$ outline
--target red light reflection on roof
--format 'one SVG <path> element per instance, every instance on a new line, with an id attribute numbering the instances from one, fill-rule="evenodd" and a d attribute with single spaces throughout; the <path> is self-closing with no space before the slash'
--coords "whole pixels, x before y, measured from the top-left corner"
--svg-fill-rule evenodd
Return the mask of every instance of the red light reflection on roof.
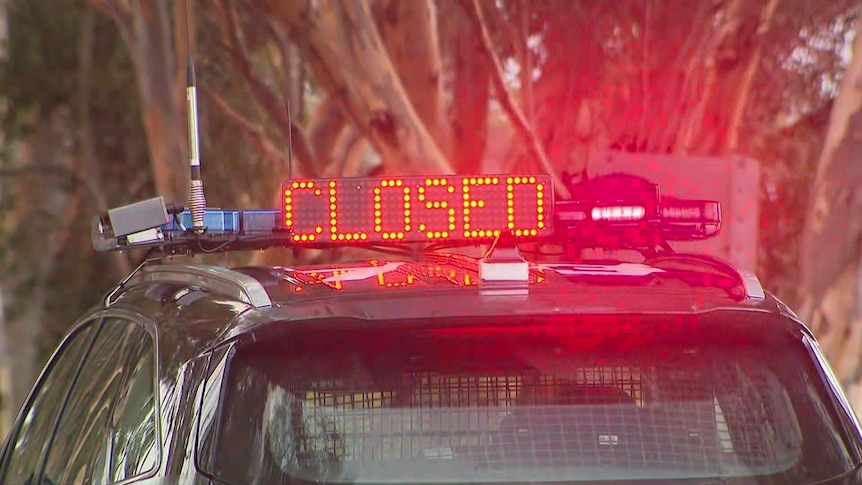
<path id="1" fill-rule="evenodd" d="M 316 288 L 333 290 L 376 291 L 395 290 L 409 288 L 436 288 L 477 286 L 480 280 L 478 276 L 478 267 L 475 262 L 461 266 L 454 266 L 429 262 L 389 262 L 373 260 L 367 263 L 336 268 L 323 268 L 304 270 L 292 270 L 291 279 L 299 283 L 291 283 L 292 291 L 298 294 L 304 288 L 309 289 Z M 544 271 L 531 269 L 530 284 L 537 284 L 545 281 Z"/>

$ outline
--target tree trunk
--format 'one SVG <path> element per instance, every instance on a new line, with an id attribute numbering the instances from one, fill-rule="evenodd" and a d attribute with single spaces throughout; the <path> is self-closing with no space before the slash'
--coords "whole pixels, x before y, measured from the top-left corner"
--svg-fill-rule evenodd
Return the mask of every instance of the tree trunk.
<path id="1" fill-rule="evenodd" d="M 134 65 L 151 160 L 151 166 L 156 184 L 156 191 L 170 202 L 186 202 L 186 184 L 189 172 L 185 147 L 187 136 L 187 130 L 183 122 L 182 114 L 176 89 L 178 66 L 170 17 L 171 3 L 157 0 L 90 0 L 91 4 L 110 15 L 116 23 L 130 53 Z"/>
<path id="2" fill-rule="evenodd" d="M 727 155 L 738 152 L 742 133 L 745 110 L 748 105 L 751 92 L 762 57 L 766 37 L 771 29 L 773 19 L 780 0 L 769 0 L 763 10 L 760 22 L 755 34 L 753 51 L 748 58 L 741 77 L 741 82 L 736 84 L 736 94 L 732 99 L 732 109 L 728 123 L 728 134 L 722 152 Z"/>
<path id="3" fill-rule="evenodd" d="M 538 162 L 541 170 L 550 176 L 556 193 L 564 199 L 570 198 L 568 188 L 564 185 L 556 169 L 551 163 L 543 145 L 536 137 L 533 129 L 527 122 L 522 112 L 505 84 L 502 64 L 494 49 L 482 8 L 478 0 L 461 0 L 467 14 L 482 39 L 482 53 L 483 62 L 490 72 L 490 79 L 494 89 L 496 98 L 512 125 L 515 133 L 520 140 L 530 158 Z"/>
<path id="4" fill-rule="evenodd" d="M 46 184 L 44 168 L 51 166 L 64 168 L 73 173 L 70 134 L 74 133 L 72 117 L 67 110 L 62 108 L 35 121 L 33 135 L 21 143 L 19 163 L 34 172 L 15 186 L 16 207 L 13 213 L 22 215 L 15 230 L 23 240 L 41 243 L 40 251 L 17 255 L 18 263 L 23 270 L 14 275 L 15 279 L 9 282 L 17 287 L 15 307 L 21 310 L 6 321 L 6 337 L 15 344 L 8 347 L 9 371 L 13 379 L 10 404 L 16 412 L 26 397 L 43 363 L 40 346 L 40 338 L 51 326 L 51 322 L 46 322 L 49 289 L 54 279 L 55 271 L 65 238 L 61 237 L 76 220 L 79 204 L 78 195 L 71 193 L 70 187 L 56 184 Z"/>
<path id="5" fill-rule="evenodd" d="M 859 266 L 862 255 L 862 161 L 858 155 L 862 150 L 862 35 L 857 35 L 853 47 L 853 57 L 844 75 L 839 93 L 833 107 L 810 198 L 802 240 L 799 299 L 802 303 L 799 316 L 811 323 L 815 332 L 824 343 L 824 351 L 837 368 L 835 372 L 855 398 L 854 407 L 862 410 L 862 391 L 860 377 L 862 373 L 862 304 Z"/>
<path id="6" fill-rule="evenodd" d="M 434 0 L 382 0 L 376 4 L 375 15 L 377 26 L 395 68 L 410 100 L 420 118 L 439 146 L 445 153 L 449 153 L 450 139 L 448 126 L 445 120 L 443 97 L 442 71 L 437 24 L 437 15 Z"/>
<path id="7" fill-rule="evenodd" d="M 450 21 L 442 24 L 444 43 L 451 58 L 452 86 L 452 102 L 449 119 L 452 137 L 451 150 L 453 163 L 457 168 L 459 173 L 470 174 L 482 173 L 488 127 L 488 112 L 490 92 L 490 80 L 487 69 L 483 63 L 481 37 L 469 20 L 462 4 L 455 0 L 440 0 L 440 12 L 446 12 Z"/>
<path id="8" fill-rule="evenodd" d="M 575 8 L 558 13 L 561 19 L 548 25 L 547 39 L 561 54 L 548 59 L 542 69 L 543 75 L 535 84 L 533 94 L 536 131 L 549 156 L 558 169 L 577 172 L 584 168 L 587 158 L 574 159 L 573 154 L 578 146 L 590 143 L 600 143 L 590 122 L 578 124 L 578 120 L 583 120 L 582 114 L 589 112 L 587 97 L 591 94 L 604 94 L 591 92 L 590 80 L 601 73 L 594 56 L 600 53 L 599 45 L 590 36 L 572 36 L 570 25 L 576 21 L 579 13 Z"/>
<path id="9" fill-rule="evenodd" d="M 6 301 L 5 296 L 8 292 L 10 281 L 4 277 L 0 277 L 0 442 L 4 439 L 7 434 L 12 423 L 18 402 L 13 394 L 13 388 L 11 380 L 11 367 L 13 363 L 10 355 L 11 347 L 7 338 Z M 0 62 L 6 62 L 8 58 L 7 44 L 8 40 L 8 0 L 0 0 Z M 0 97 L 0 117 L 5 118 L 6 114 L 6 97 Z M 0 146 L 5 152 L 8 142 L 4 132 L 0 129 Z M 5 199 L 6 195 L 4 180 L 0 180 L 0 200 Z"/>
<path id="10" fill-rule="evenodd" d="M 309 140 L 316 154 L 321 173 L 333 173 L 332 165 L 336 160 L 334 156 L 334 150 L 338 139 L 343 130 L 348 126 L 348 120 L 339 100 L 326 95 L 312 115 L 309 126 Z"/>
<path id="11" fill-rule="evenodd" d="M 748 91 L 745 78 L 748 67 L 757 56 L 758 31 L 764 11 L 764 0 L 730 0 L 723 11 L 715 31 L 706 37 L 700 55 L 691 60 L 703 67 L 688 72 L 701 72 L 701 82 L 689 86 L 695 89 L 682 93 L 682 101 L 694 101 L 694 109 L 687 110 L 688 118 L 682 121 L 683 130 L 678 145 L 683 151 L 704 154 L 720 154 L 727 143 L 733 112 L 727 106 L 734 106 L 736 99 L 747 97 Z"/>
<path id="12" fill-rule="evenodd" d="M 95 41 L 95 18 L 97 14 L 91 7 L 87 6 L 83 15 L 78 50 L 79 65 L 78 70 L 78 90 L 76 100 L 77 105 L 78 123 L 77 146 L 80 159 L 80 178 L 86 186 L 88 194 L 99 214 L 106 214 L 109 209 L 106 191 L 96 154 L 94 134 L 90 113 L 91 105 L 91 74 L 93 67 L 93 52 Z M 114 252 L 110 255 L 113 261 L 111 268 L 118 280 L 130 272 L 131 268 L 127 255 L 121 252 Z"/>
<path id="13" fill-rule="evenodd" d="M 423 173 L 452 173 L 452 168 L 412 105 L 379 35 L 366 0 L 344 2 L 336 0 L 314 2 L 267 0 L 264 4 L 271 15 L 285 26 L 295 42 L 300 43 L 307 31 L 308 38 L 307 61 L 330 95 L 343 99 L 346 110 L 362 133 L 371 141 L 382 159 L 386 170 L 392 173 L 416 172 Z"/>
<path id="14" fill-rule="evenodd" d="M 290 94 L 286 92 L 280 95 L 270 87 L 264 75 L 259 71 L 254 63 L 237 15 L 236 3 L 229 0 L 224 0 L 211 6 L 218 16 L 224 42 L 231 59 L 246 81 L 252 97 L 279 129 L 285 141 L 292 140 L 294 153 L 303 176 L 316 177 L 319 171 L 316 154 L 298 120 L 290 119 L 288 112 L 289 108 L 286 104 L 289 100 L 283 97 Z M 274 38 L 278 44 L 282 59 L 287 59 L 286 45 L 277 29 L 269 23 Z M 260 22 L 271 22 L 270 18 L 261 14 L 261 10 L 250 10 Z M 266 136 L 264 129 L 256 138 L 264 140 L 266 144 L 274 145 Z M 301 98 L 292 106 L 301 105 Z M 297 110 L 291 110 L 291 116 Z M 284 78 L 290 76 L 289 71 Z M 236 118 L 235 113 L 230 116 Z"/>
<path id="15" fill-rule="evenodd" d="M 13 386 L 11 380 L 11 368 L 13 364 L 11 361 L 10 346 L 7 338 L 6 307 L 6 302 L 4 296 L 5 292 L 5 283 L 0 286 L 0 357 L 0 399 L 0 442 L 4 439 L 8 433 L 13 421 L 19 403 L 13 393 Z"/>

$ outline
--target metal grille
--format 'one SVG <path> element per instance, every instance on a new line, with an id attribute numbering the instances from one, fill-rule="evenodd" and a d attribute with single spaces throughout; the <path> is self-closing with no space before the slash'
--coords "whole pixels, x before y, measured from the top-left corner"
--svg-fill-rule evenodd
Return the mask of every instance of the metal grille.
<path id="1" fill-rule="evenodd" d="M 300 416 L 292 430 L 293 442 L 298 444 L 295 464 L 299 470 L 313 471 L 326 463 L 371 462 L 386 460 L 465 460 L 476 470 L 514 470 L 567 467 L 676 470 L 711 474 L 742 466 L 752 469 L 792 465 L 798 455 L 799 437 L 786 431 L 795 423 L 788 403 L 774 398 L 783 392 L 771 376 L 761 373 L 742 373 L 733 365 L 702 366 L 690 369 L 645 367 L 583 367 L 561 376 L 529 372 L 512 375 L 446 375 L 430 372 L 401 375 L 400 387 L 377 391 L 290 391 L 299 402 Z"/>

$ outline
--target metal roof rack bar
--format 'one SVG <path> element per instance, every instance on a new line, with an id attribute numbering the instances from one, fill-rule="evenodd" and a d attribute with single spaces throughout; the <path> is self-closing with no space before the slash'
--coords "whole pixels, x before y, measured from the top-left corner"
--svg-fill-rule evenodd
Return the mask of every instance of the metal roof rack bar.
<path id="1" fill-rule="evenodd" d="M 130 273 L 114 287 L 110 290 L 104 298 L 103 303 L 106 308 L 111 306 L 115 302 L 115 298 L 125 287 L 129 281 L 135 277 L 145 266 L 159 262 L 160 260 L 156 258 L 151 258 L 143 261 Z"/>
<path id="2" fill-rule="evenodd" d="M 693 263 L 713 268 L 735 277 L 744 291 L 747 299 L 762 300 L 765 298 L 765 292 L 759 280 L 754 273 L 738 270 L 728 263 L 720 258 L 709 255 L 693 253 L 672 253 L 647 260 L 644 264 L 654 265 L 660 268 L 663 261 L 685 263 Z"/>
<path id="3" fill-rule="evenodd" d="M 172 263 L 164 264 L 148 265 L 143 268 L 138 278 L 142 281 L 166 281 L 191 285 L 234 297 L 257 308 L 273 306 L 269 295 L 263 285 L 251 276 L 239 272 L 224 268 L 193 263 Z"/>
<path id="4" fill-rule="evenodd" d="M 749 299 L 761 300 L 765 299 L 765 291 L 756 275 L 753 273 L 745 271 L 740 271 L 739 273 L 742 279 L 746 294 Z"/>

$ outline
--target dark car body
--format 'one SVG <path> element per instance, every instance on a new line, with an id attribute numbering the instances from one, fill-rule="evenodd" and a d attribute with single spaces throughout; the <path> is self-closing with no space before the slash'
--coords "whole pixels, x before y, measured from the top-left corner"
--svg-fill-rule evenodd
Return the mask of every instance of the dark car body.
<path id="1" fill-rule="evenodd" d="M 531 263 L 528 281 L 483 281 L 476 258 L 434 252 L 415 259 L 396 259 L 327 267 L 245 267 L 230 270 L 205 264 L 155 262 L 146 264 L 74 327 L 45 368 L 23 408 L 4 447 L 0 467 L 2 483 L 679 483 L 862 483 L 857 472 L 862 459 L 862 431 L 811 332 L 789 309 L 761 288 L 755 277 L 737 272 L 711 258 L 680 255 L 639 262 Z"/>

